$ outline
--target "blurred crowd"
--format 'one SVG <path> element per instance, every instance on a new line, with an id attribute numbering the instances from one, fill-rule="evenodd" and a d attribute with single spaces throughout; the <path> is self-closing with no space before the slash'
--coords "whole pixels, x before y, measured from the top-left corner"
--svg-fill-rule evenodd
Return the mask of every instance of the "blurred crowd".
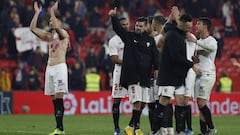
<path id="1" fill-rule="evenodd" d="M 72 90 L 80 90 L 85 91 L 87 83 L 86 75 L 95 74 L 101 78 L 99 81 L 99 90 L 111 90 L 111 84 L 113 64 L 108 54 L 108 41 L 115 33 L 112 29 L 107 13 L 111 8 L 117 6 L 119 12 L 119 16 L 123 16 L 128 19 L 131 24 L 137 17 L 144 16 L 167 15 L 171 6 L 173 5 L 177 5 L 182 13 L 189 13 L 195 18 L 202 16 L 207 16 L 217 20 L 216 27 L 212 30 L 213 34 L 219 42 L 218 57 L 221 57 L 221 51 L 224 45 L 223 38 L 221 37 L 229 37 L 240 36 L 240 0 L 146 0 L 74 0 L 61 0 L 59 7 L 64 29 L 66 29 L 70 36 L 71 47 L 69 49 L 67 53 L 67 62 L 69 70 L 69 88 Z M 3 50 L 5 48 L 7 50 L 4 56 L 0 56 L 0 59 L 6 59 L 17 62 L 17 66 L 12 69 L 1 68 L 0 81 L 0 89 L 5 90 L 27 90 L 41 90 L 44 86 L 44 72 L 47 61 L 47 55 L 49 54 L 43 52 L 40 47 L 24 52 L 18 53 L 16 46 L 16 37 L 14 36 L 14 32 L 17 28 L 24 27 L 29 27 L 32 18 L 34 14 L 32 3 L 32 0 L 2 0 L 0 6 L 0 49 Z M 43 8 L 38 23 L 38 27 L 49 30 L 48 24 L 49 16 L 49 8 L 54 2 L 54 0 L 40 0 L 43 4 Z M 83 53 L 87 53 L 85 57 L 81 57 Z M 86 46 L 84 51 L 82 46 Z"/>

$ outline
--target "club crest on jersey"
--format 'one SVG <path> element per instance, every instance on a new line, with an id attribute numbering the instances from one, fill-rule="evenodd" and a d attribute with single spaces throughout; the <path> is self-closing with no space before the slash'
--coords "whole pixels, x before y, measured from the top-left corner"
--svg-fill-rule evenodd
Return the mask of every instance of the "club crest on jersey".
<path id="1" fill-rule="evenodd" d="M 148 48 L 150 46 L 150 42 L 148 42 L 146 44 Z"/>

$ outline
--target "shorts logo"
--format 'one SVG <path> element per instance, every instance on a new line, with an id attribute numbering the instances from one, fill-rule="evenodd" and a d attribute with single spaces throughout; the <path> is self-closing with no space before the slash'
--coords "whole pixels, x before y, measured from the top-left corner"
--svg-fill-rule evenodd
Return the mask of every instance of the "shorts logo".
<path id="1" fill-rule="evenodd" d="M 63 80 L 58 80 L 57 87 L 59 91 L 62 91 L 66 89 L 65 86 L 65 82 L 64 84 Z"/>
<path id="2" fill-rule="evenodd" d="M 164 92 L 167 92 L 168 89 L 166 88 L 164 88 Z"/>

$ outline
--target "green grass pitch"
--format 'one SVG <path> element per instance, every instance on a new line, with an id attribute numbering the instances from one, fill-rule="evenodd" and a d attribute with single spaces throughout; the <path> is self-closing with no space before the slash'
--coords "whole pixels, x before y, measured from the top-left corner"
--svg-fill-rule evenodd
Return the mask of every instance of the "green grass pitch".
<path id="1" fill-rule="evenodd" d="M 0 115 L 0 135 L 46 135 L 54 129 L 55 125 L 54 121 L 54 117 L 50 115 Z M 64 126 L 66 135 L 113 135 L 113 121 L 111 115 L 77 115 L 73 116 L 64 116 Z M 214 116 L 213 119 L 216 127 L 218 131 L 217 135 L 240 135 L 240 116 Z M 128 123 L 130 119 L 130 115 L 120 115 L 120 123 L 121 131 L 122 135 L 124 135 L 123 130 Z M 141 116 L 141 127 L 143 131 L 147 134 L 149 131 L 149 124 L 147 116 Z M 193 128 L 196 135 L 199 133 L 199 126 L 198 117 L 193 117 Z"/>

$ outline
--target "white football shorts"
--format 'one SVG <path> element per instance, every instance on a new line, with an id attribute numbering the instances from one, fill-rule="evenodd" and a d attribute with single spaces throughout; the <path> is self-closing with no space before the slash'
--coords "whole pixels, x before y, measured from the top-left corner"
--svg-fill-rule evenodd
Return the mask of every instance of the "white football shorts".
<path id="1" fill-rule="evenodd" d="M 159 95 L 160 96 L 164 96 L 169 97 L 173 99 L 174 99 L 174 94 L 176 87 L 174 86 L 159 86 L 158 96 Z"/>
<path id="2" fill-rule="evenodd" d="M 146 103 L 150 103 L 150 88 L 146 87 L 143 87 L 138 84 L 133 84 L 128 86 L 129 99 L 130 103 L 134 103 L 138 101 L 140 101 Z"/>
<path id="3" fill-rule="evenodd" d="M 68 72 L 66 63 L 62 63 L 60 64 L 59 64 L 51 66 L 47 66 L 45 74 L 45 95 L 56 95 L 54 94 L 62 92 L 64 93 L 68 93 Z"/>
<path id="4" fill-rule="evenodd" d="M 212 89 L 216 80 L 216 74 L 214 73 L 201 73 L 201 75 L 196 77 L 195 88 L 194 98 L 200 98 L 204 99 L 209 100 Z"/>
<path id="5" fill-rule="evenodd" d="M 154 80 L 153 82 L 153 86 L 151 86 L 149 90 L 150 96 L 149 94 L 150 98 L 149 96 L 150 102 L 151 103 L 153 103 L 157 101 L 155 100 L 159 100 L 158 92 L 159 90 L 157 83 L 156 85 L 157 81 L 158 80 Z"/>
<path id="6" fill-rule="evenodd" d="M 123 86 L 122 88 L 120 84 L 120 80 L 121 70 L 119 69 L 114 69 L 113 74 L 113 80 L 112 93 L 112 97 L 115 98 L 123 98 L 128 96 L 128 93 L 127 88 L 126 90 Z"/>
<path id="7" fill-rule="evenodd" d="M 196 73 L 192 70 L 194 69 L 190 68 L 187 74 L 185 81 L 185 86 L 183 86 L 183 85 L 175 90 L 175 94 L 179 95 L 184 94 L 185 97 L 194 97 L 194 89 L 196 78 Z"/>

